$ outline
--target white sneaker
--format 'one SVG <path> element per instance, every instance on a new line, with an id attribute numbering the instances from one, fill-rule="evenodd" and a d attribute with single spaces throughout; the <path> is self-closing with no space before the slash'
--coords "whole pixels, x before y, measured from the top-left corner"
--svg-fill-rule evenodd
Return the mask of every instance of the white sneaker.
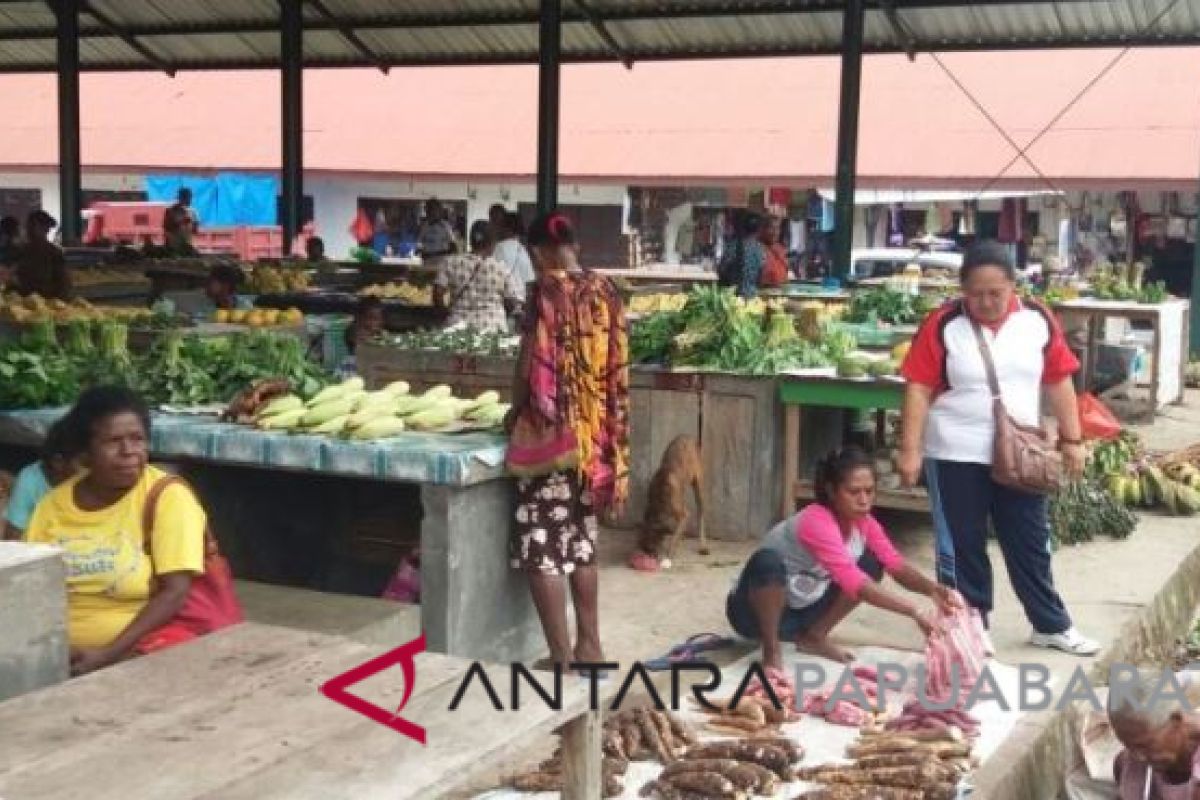
<path id="1" fill-rule="evenodd" d="M 1043 634 L 1035 632 L 1031 635 L 1030 643 L 1035 646 L 1056 649 L 1073 655 L 1084 656 L 1093 656 L 1101 649 L 1099 643 L 1083 636 L 1076 628 L 1072 627 L 1065 631 L 1054 634 Z"/>
<path id="2" fill-rule="evenodd" d="M 986 628 L 980 629 L 981 640 L 985 657 L 990 658 L 995 657 L 995 646 L 989 632 Z"/>

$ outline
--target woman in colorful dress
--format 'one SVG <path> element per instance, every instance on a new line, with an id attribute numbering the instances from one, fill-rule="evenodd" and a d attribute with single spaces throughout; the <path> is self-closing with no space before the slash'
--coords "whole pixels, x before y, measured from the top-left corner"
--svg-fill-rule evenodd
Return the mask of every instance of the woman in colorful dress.
<path id="1" fill-rule="evenodd" d="M 540 215 L 529 228 L 528 239 L 538 276 L 531 286 L 510 415 L 509 469 L 519 478 L 516 516 L 510 549 L 512 566 L 526 573 L 550 651 L 550 662 L 563 665 L 573 661 L 602 661 L 598 619 L 597 512 L 621 508 L 627 496 L 629 395 L 626 322 L 621 298 L 610 280 L 578 266 L 576 231 L 562 212 Z M 569 583 L 576 614 L 577 634 L 573 648 L 566 613 L 566 590 Z"/>

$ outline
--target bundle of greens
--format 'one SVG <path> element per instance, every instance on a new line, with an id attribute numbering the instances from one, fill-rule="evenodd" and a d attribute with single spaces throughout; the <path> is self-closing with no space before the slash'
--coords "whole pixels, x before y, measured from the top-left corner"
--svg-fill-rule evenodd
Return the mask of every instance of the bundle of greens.
<path id="1" fill-rule="evenodd" d="M 884 287 L 876 289 L 854 293 L 844 318 L 845 322 L 856 323 L 881 322 L 890 324 L 907 325 L 919 323 L 930 310 L 929 304 L 922 296 L 896 291 L 890 288 Z"/>
<path id="2" fill-rule="evenodd" d="M 750 304 L 736 297 L 730 290 L 711 287 L 697 287 L 691 291 L 682 310 L 678 312 L 660 312 L 636 321 L 631 325 L 630 344 L 631 360 L 635 363 L 655 363 L 740 374 L 769 375 L 795 369 L 831 366 L 843 355 L 854 348 L 853 337 L 828 332 L 815 344 L 798 336 L 794 318 L 779 305 L 768 308 L 766 316 L 752 312 Z"/>
<path id="3" fill-rule="evenodd" d="M 1136 515 L 1115 498 L 1095 479 L 1085 478 L 1067 484 L 1050 497 L 1049 512 L 1052 545 L 1056 548 L 1063 545 L 1075 545 L 1102 536 L 1120 539 L 1126 538 L 1133 532 L 1137 522 Z"/>
<path id="4" fill-rule="evenodd" d="M 656 312 L 633 322 L 629 331 L 629 348 L 631 364 L 661 364 L 666 362 L 674 337 L 682 331 L 682 324 L 680 312 Z"/>
<path id="5" fill-rule="evenodd" d="M 313 396 L 332 381 L 332 377 L 318 365 L 306 357 L 303 343 L 294 336 L 280 335 L 265 331 L 250 331 L 228 337 L 216 338 L 203 342 L 206 353 L 199 358 L 210 363 L 214 374 L 218 376 L 215 400 L 227 402 L 248 385 L 264 379 L 283 378 L 290 382 L 295 393 L 305 399 Z"/>
<path id="6" fill-rule="evenodd" d="M 20 339 L 0 341 L 0 408 L 5 410 L 66 405 L 73 402 L 79 391 L 79 381 L 73 361 L 57 341 L 53 323 L 48 321 L 37 324 Z"/>
<path id="7" fill-rule="evenodd" d="M 217 365 L 206 357 L 204 343 L 195 337 L 185 337 L 179 330 L 167 332 L 153 344 L 140 365 L 139 379 L 136 387 L 147 402 L 153 405 L 173 404 L 180 405 L 200 405 L 220 400 L 214 369 Z"/>
<path id="8" fill-rule="evenodd" d="M 505 333 L 475 330 L 469 327 L 455 330 L 420 331 L 388 337 L 387 343 L 399 349 L 412 350 L 430 349 L 457 354 L 496 356 L 515 355 L 518 347 L 518 339 Z"/>

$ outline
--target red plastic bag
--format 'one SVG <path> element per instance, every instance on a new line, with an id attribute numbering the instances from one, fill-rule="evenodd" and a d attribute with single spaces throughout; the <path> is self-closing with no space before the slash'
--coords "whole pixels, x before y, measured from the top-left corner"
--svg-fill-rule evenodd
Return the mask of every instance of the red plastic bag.
<path id="1" fill-rule="evenodd" d="M 1106 440 L 1111 440 L 1116 438 L 1121 434 L 1122 427 L 1113 413 L 1096 397 L 1090 393 L 1083 393 L 1078 398 L 1078 408 L 1083 439 Z"/>
<path id="2" fill-rule="evenodd" d="M 364 209 L 359 208 L 355 219 L 350 226 L 349 231 L 359 245 L 365 245 L 370 243 L 374 235 L 374 228 Z"/>

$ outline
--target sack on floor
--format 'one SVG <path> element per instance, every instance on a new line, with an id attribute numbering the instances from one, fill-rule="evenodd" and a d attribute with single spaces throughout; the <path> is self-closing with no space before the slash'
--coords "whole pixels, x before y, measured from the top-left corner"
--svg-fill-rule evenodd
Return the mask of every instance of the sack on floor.
<path id="1" fill-rule="evenodd" d="M 1122 428 L 1116 416 L 1094 395 L 1090 393 L 1082 393 L 1078 399 L 1078 408 L 1083 438 L 1093 440 L 1110 440 L 1115 439 L 1120 435 Z"/>

